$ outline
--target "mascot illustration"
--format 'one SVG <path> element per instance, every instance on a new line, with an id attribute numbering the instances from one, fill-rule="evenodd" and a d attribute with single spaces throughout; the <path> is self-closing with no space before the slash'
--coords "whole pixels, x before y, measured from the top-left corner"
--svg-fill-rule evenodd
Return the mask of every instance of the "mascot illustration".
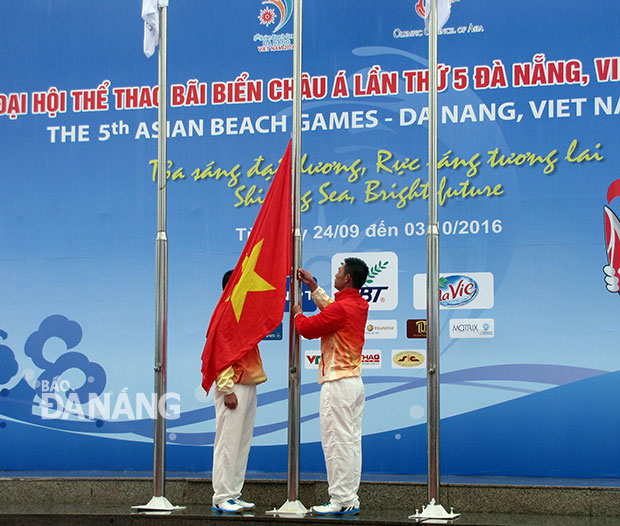
<path id="1" fill-rule="evenodd" d="M 613 293 L 618 293 L 620 289 L 620 221 L 614 212 L 608 206 L 604 206 L 604 215 L 606 246 L 608 263 L 603 269 L 608 290 Z M 614 198 L 620 196 L 620 178 L 611 184 L 607 193 L 607 199 L 609 205 Z"/>

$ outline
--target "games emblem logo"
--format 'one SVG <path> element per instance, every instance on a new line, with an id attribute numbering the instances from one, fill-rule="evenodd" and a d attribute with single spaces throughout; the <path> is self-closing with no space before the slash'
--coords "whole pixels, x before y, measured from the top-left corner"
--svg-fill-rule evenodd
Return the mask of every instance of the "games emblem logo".
<path id="1" fill-rule="evenodd" d="M 268 27 L 273 24 L 276 24 L 271 34 L 264 34 L 256 33 L 253 38 L 255 42 L 260 42 L 256 49 L 260 52 L 283 51 L 292 50 L 293 46 L 293 33 L 278 33 L 289 21 L 293 12 L 293 0 L 263 0 L 262 5 L 267 7 L 261 8 L 257 17 L 261 26 Z"/>

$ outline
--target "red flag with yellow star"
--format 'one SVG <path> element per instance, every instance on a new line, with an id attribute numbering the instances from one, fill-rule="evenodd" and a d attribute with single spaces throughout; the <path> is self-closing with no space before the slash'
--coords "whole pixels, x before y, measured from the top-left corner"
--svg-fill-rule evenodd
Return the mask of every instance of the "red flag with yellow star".
<path id="1" fill-rule="evenodd" d="M 286 292 L 286 279 L 290 272 L 291 260 L 291 230 L 292 226 L 291 203 L 291 141 L 286 151 L 259 212 L 240 258 L 213 313 L 207 332 L 207 339 L 202 356 L 203 389 L 208 393 L 217 375 L 241 358 L 279 325 L 283 317 Z"/>

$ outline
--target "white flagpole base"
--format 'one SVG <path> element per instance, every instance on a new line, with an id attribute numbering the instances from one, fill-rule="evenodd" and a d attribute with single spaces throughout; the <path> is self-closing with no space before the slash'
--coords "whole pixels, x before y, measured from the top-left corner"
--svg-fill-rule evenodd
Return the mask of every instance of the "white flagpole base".
<path id="1" fill-rule="evenodd" d="M 275 509 L 266 511 L 267 515 L 281 516 L 286 517 L 303 516 L 311 512 L 299 501 L 289 501 L 287 500 L 279 509 Z"/>
<path id="2" fill-rule="evenodd" d="M 167 498 L 163 496 L 157 497 L 153 496 L 149 502 L 145 505 L 133 506 L 131 507 L 140 511 L 147 512 L 163 514 L 170 514 L 171 512 L 186 509 L 186 506 L 175 506 L 170 503 Z"/>
<path id="3" fill-rule="evenodd" d="M 449 514 L 440 504 L 435 504 L 435 500 L 431 499 L 430 503 L 426 506 L 424 506 L 421 514 L 416 509 L 416 514 L 409 516 L 409 519 L 414 519 L 418 522 L 424 522 L 430 524 L 444 524 L 456 519 L 461 515 L 453 512 L 452 507 Z"/>

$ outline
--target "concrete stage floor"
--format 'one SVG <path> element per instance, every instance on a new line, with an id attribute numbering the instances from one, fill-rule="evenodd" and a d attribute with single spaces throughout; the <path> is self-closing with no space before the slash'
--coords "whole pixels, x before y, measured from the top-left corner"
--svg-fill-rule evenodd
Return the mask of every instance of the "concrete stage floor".
<path id="1" fill-rule="evenodd" d="M 153 495 L 152 473 L 88 472 L 0 472 L 0 525 L 148 525 L 155 524 L 159 526 L 269 524 L 287 525 L 303 523 L 317 525 L 355 523 L 367 525 L 415 524 L 416 520 L 407 518 L 427 503 L 427 487 L 423 476 L 383 477 L 374 481 L 372 476 L 364 476 L 360 489 L 361 511 L 358 516 L 339 518 L 307 516 L 302 518 L 284 518 L 267 515 L 265 511 L 279 508 L 287 499 L 287 484 L 284 475 L 267 475 L 263 473 L 249 473 L 244 490 L 244 498 L 257 504 L 257 511 L 236 516 L 223 515 L 210 511 L 211 494 L 210 473 L 168 473 L 164 494 L 172 504 L 187 508 L 167 515 L 155 515 L 137 512 L 132 506 L 146 504 Z M 527 479 L 484 477 L 458 477 L 444 476 L 441 480 L 440 502 L 448 512 L 452 508 L 461 516 L 452 523 L 470 526 L 620 526 L 620 480 L 544 479 Z M 327 501 L 327 485 L 322 474 L 302 474 L 298 499 L 307 507 Z"/>

